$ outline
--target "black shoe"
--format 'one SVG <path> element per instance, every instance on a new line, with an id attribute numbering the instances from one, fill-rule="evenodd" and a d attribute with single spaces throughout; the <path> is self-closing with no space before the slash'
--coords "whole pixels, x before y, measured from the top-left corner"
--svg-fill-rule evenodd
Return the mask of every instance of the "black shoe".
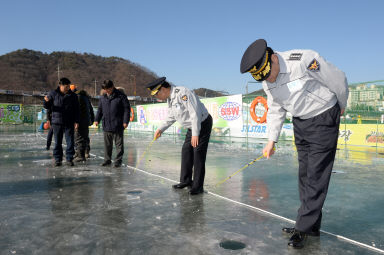
<path id="1" fill-rule="evenodd" d="M 54 165 L 56 167 L 58 167 L 62 165 L 62 162 L 60 161 L 56 161 Z"/>
<path id="2" fill-rule="evenodd" d="M 307 235 L 306 233 L 295 230 L 290 239 L 289 238 L 288 246 L 292 247 L 296 249 L 300 249 L 304 247 L 305 241 L 307 237 Z"/>
<path id="3" fill-rule="evenodd" d="M 176 184 L 172 186 L 174 189 L 182 189 L 189 186 L 190 188 L 191 184 L 192 183 L 178 183 L 180 184 Z"/>
<path id="4" fill-rule="evenodd" d="M 196 188 L 198 189 L 193 188 L 189 191 L 190 195 L 197 195 L 204 192 L 204 190 L 201 186 L 201 188 Z"/>
<path id="5" fill-rule="evenodd" d="M 289 234 L 293 234 L 295 230 L 295 228 L 286 227 L 282 229 L 283 232 Z M 309 236 L 320 236 L 320 231 L 318 230 L 312 230 L 312 231 L 305 233 Z"/>
<path id="6" fill-rule="evenodd" d="M 76 162 L 82 162 L 86 161 L 86 158 L 84 157 L 76 157 L 76 159 L 75 157 L 73 161 Z"/>
<path id="7" fill-rule="evenodd" d="M 74 166 L 74 164 L 72 160 L 68 161 L 66 161 L 66 165 L 69 166 Z"/>
<path id="8" fill-rule="evenodd" d="M 117 168 L 121 167 L 122 164 L 123 163 L 118 161 L 114 163 L 114 167 Z"/>
<path id="9" fill-rule="evenodd" d="M 106 166 L 110 166 L 111 165 L 111 161 L 109 160 L 105 161 L 100 165 L 105 167 Z"/>

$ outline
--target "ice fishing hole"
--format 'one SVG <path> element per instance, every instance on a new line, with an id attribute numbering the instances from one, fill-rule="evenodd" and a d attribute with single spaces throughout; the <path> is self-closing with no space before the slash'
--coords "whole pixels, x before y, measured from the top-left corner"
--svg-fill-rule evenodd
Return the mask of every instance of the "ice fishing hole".
<path id="1" fill-rule="evenodd" d="M 134 195 L 136 195 L 142 193 L 142 191 L 138 190 L 134 190 L 132 191 L 128 191 L 127 194 Z"/>
<path id="2" fill-rule="evenodd" d="M 227 240 L 220 242 L 220 247 L 221 247 L 228 250 L 238 250 L 243 249 L 247 246 L 244 243 L 232 240 Z"/>

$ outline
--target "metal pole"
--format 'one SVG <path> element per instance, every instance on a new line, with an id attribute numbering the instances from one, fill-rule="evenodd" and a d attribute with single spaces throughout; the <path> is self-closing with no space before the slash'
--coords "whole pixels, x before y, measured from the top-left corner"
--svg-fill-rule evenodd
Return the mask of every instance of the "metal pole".
<path id="1" fill-rule="evenodd" d="M 97 85 L 97 81 L 95 78 L 94 83 L 94 88 L 95 98 L 97 95 L 97 91 L 96 93 L 97 89 L 96 87 Z"/>
<path id="2" fill-rule="evenodd" d="M 259 83 L 261 82 L 251 81 L 247 81 L 246 86 L 246 94 L 248 94 L 248 84 L 251 83 Z"/>
<path id="3" fill-rule="evenodd" d="M 136 96 L 136 82 L 135 75 L 131 74 L 130 73 L 129 77 L 132 77 L 133 81 L 132 84 L 133 82 L 133 95 Z M 129 78 L 130 82 L 128 83 L 131 83 L 131 78 L 130 80 Z"/>
<path id="4" fill-rule="evenodd" d="M 58 62 L 57 72 L 58 74 L 58 81 L 60 81 L 60 67 Z"/>

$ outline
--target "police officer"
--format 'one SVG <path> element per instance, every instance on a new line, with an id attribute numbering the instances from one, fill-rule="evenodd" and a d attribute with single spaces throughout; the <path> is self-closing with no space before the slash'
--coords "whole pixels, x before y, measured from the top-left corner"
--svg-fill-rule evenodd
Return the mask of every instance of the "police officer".
<path id="1" fill-rule="evenodd" d="M 297 148 L 299 165 L 299 191 L 301 203 L 294 228 L 283 228 L 283 232 L 292 234 L 288 245 L 295 248 L 303 248 L 307 235 L 319 236 L 322 216 L 322 209 L 327 192 L 336 151 L 339 129 L 340 117 L 346 107 L 348 95 L 348 86 L 345 74 L 314 51 L 310 50 L 294 50 L 283 52 L 274 52 L 262 38 L 252 43 L 245 52 L 242 58 L 240 68 L 241 73 L 249 72 L 256 81 L 260 81 L 267 95 L 269 108 L 267 117 L 268 137 L 268 143 L 262 151 L 268 158 L 274 154 L 274 146 L 278 139 L 287 112 L 292 113 L 295 140 L 295 144 Z"/>
<path id="2" fill-rule="evenodd" d="M 191 187 L 189 194 L 196 195 L 204 192 L 203 188 L 205 173 L 205 163 L 209 140 L 212 127 L 212 118 L 205 107 L 201 102 L 194 92 L 184 87 L 172 86 L 167 82 L 165 76 L 148 84 L 147 88 L 151 91 L 151 95 L 161 100 L 167 100 L 168 106 L 168 115 L 164 123 L 156 131 L 154 135 L 155 139 L 159 138 L 164 131 L 177 121 L 183 126 L 188 129 L 182 149 L 182 159 L 181 166 L 180 183 L 172 186 L 176 189 L 182 189 L 186 187 Z"/>

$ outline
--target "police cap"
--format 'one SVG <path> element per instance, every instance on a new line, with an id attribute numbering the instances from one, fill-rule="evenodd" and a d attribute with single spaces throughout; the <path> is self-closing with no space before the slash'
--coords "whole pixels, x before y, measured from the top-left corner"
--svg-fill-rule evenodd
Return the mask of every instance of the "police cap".
<path id="1" fill-rule="evenodd" d="M 266 80 L 269 76 L 271 72 L 271 55 L 274 53 L 272 49 L 268 47 L 266 41 L 263 39 L 259 39 L 254 42 L 248 47 L 243 56 L 241 62 L 240 69 L 241 73 L 250 72 L 254 79 L 258 81 L 262 81 Z"/>
<path id="2" fill-rule="evenodd" d="M 152 82 L 147 85 L 146 86 L 147 89 L 151 91 L 151 95 L 155 95 L 161 87 L 162 83 L 163 85 L 166 79 L 166 77 L 162 77 L 158 79 L 156 79 L 156 80 Z"/>
<path id="3" fill-rule="evenodd" d="M 243 55 L 241 62 L 240 69 L 241 73 L 244 73 L 248 71 L 253 67 L 255 66 L 259 67 L 258 64 L 261 66 L 262 61 L 265 56 L 267 48 L 267 44 L 265 40 L 263 39 L 258 39 L 249 46 Z"/>

